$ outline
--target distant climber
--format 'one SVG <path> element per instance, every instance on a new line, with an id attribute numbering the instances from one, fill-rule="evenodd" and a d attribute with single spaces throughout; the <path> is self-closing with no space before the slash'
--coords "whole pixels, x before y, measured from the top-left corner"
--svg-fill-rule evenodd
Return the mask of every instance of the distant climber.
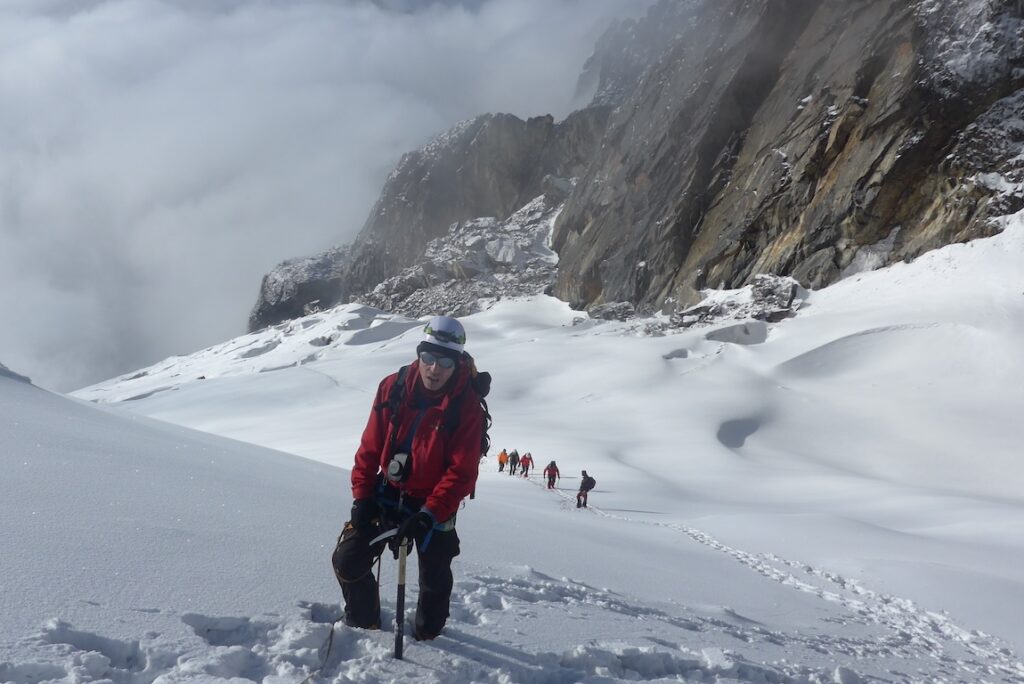
<path id="1" fill-rule="evenodd" d="M 560 478 L 560 474 L 556 462 L 553 460 L 544 468 L 542 475 L 547 478 L 547 489 L 555 489 L 555 480 Z"/>
<path id="2" fill-rule="evenodd" d="M 577 501 L 577 508 L 583 507 L 587 507 L 588 494 L 596 485 L 596 480 L 592 477 L 588 475 L 586 470 L 583 469 L 580 487 L 576 497 Z"/>

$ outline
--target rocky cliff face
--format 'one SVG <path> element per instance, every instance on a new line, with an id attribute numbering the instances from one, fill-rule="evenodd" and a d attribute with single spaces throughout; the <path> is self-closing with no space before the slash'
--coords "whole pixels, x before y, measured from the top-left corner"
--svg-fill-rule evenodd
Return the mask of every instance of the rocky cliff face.
<path id="1" fill-rule="evenodd" d="M 1017 102 L 1014 95 L 1024 83 L 1020 2 L 1000 0 L 905 1 L 894 0 L 727 0 L 688 4 L 690 14 L 670 49 L 644 72 L 642 80 L 612 115 L 600 154 L 581 179 L 555 227 L 554 246 L 561 258 L 555 294 L 579 306 L 626 300 L 647 309 L 674 309 L 697 301 L 703 287 L 740 287 L 759 273 L 791 274 L 805 286 L 821 287 L 865 260 L 876 266 L 991 231 L 987 217 L 1006 209 L 1013 199 L 992 203 L 997 193 L 977 176 L 983 170 L 1005 169 L 1007 147 L 985 132 Z"/>
<path id="2" fill-rule="evenodd" d="M 302 314 L 314 298 L 319 308 L 331 306 L 373 289 L 379 283 L 418 262 L 430 241 L 445 235 L 453 224 L 485 216 L 504 220 L 543 192 L 542 182 L 546 176 L 569 177 L 580 175 L 589 163 L 605 128 L 609 107 L 593 107 L 577 112 L 556 124 L 551 116 L 540 116 L 524 121 L 512 115 L 485 115 L 460 124 L 417 151 L 406 154 L 390 176 L 363 229 L 352 245 L 310 258 L 284 262 L 264 278 L 259 299 L 250 317 L 250 331 Z"/>
<path id="3" fill-rule="evenodd" d="M 593 105 L 556 124 L 549 116 L 524 121 L 508 115 L 486 115 L 460 125 L 425 148 L 403 157 L 354 244 L 308 259 L 289 261 L 267 276 L 249 327 L 256 328 L 304 313 L 314 299 L 321 308 L 356 297 L 411 313 L 447 302 L 460 312 L 472 310 L 471 300 L 494 291 L 494 263 L 475 282 L 459 264 L 476 264 L 493 233 L 523 225 L 507 218 L 540 194 L 545 176 L 577 179 L 554 225 L 551 245 L 559 257 L 552 293 L 576 306 L 620 314 L 662 310 L 678 319 L 711 288 L 735 289 L 754 283 L 760 273 L 791 277 L 815 289 L 853 272 L 913 257 L 937 246 L 990 234 L 994 217 L 1024 208 L 1024 3 L 1020 0 L 659 0 L 642 19 L 619 22 L 603 37 L 581 76 L 580 89 L 595 92 Z M 436 294 L 447 290 L 449 297 L 415 296 L 416 283 Z"/>
<path id="4" fill-rule="evenodd" d="M 585 63 L 577 85 L 577 98 L 592 92 L 591 106 L 620 106 L 636 88 L 645 71 L 661 58 L 678 39 L 682 30 L 696 20 L 695 11 L 704 0 L 674 0 L 670 2 L 663 1 L 652 5 L 642 19 L 624 19 L 614 23 L 598 40 L 593 54 Z"/>

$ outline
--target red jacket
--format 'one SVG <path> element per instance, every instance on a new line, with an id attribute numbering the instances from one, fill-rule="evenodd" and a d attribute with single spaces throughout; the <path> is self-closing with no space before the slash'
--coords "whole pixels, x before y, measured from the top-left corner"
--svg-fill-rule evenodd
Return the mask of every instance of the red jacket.
<path id="1" fill-rule="evenodd" d="M 478 473 L 483 425 L 483 412 L 476 393 L 468 381 L 468 369 L 462 363 L 449 383 L 440 404 L 426 409 L 413 438 L 411 451 L 412 467 L 409 479 L 398 486 L 402 491 L 412 497 L 424 499 L 426 507 L 438 522 L 447 520 L 456 512 L 461 501 L 473 491 Z M 396 436 L 391 435 L 391 412 L 387 405 L 391 388 L 397 380 L 397 373 L 388 376 L 380 383 L 369 418 L 356 454 L 351 476 L 353 497 L 357 499 L 372 498 L 375 494 L 379 473 L 384 472 L 391 453 L 391 441 L 403 442 L 412 427 L 418 412 L 412 405 L 419 379 L 418 361 L 414 361 L 407 372 L 403 404 L 399 411 L 399 425 Z M 462 400 L 458 425 L 450 435 L 444 427 L 444 412 L 451 400 L 464 391 L 466 395 Z"/>

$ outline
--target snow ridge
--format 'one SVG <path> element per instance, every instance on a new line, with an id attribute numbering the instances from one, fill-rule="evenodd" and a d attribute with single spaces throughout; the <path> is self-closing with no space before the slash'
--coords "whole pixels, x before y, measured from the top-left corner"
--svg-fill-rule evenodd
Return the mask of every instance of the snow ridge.
<path id="1" fill-rule="evenodd" d="M 31 380 L 27 377 L 14 372 L 7 368 L 4 364 L 0 363 L 0 377 L 4 377 L 26 383 L 31 384 Z"/>

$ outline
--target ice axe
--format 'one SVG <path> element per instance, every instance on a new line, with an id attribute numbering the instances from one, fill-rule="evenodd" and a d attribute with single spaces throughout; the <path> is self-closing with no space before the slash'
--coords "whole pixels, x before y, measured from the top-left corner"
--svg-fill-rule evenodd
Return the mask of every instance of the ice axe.
<path id="1" fill-rule="evenodd" d="M 399 551 L 398 568 L 397 596 L 396 603 L 396 620 L 394 653 L 394 657 L 399 660 L 403 659 L 404 631 L 405 593 L 407 548 L 407 544 L 401 543 Z"/>
<path id="2" fill-rule="evenodd" d="M 404 633 L 405 591 L 407 555 L 408 545 L 404 540 L 399 540 L 399 547 L 397 552 L 398 566 L 398 572 L 395 627 L 394 657 L 399 660 L 403 659 Z M 393 528 L 379 535 L 370 541 L 370 546 L 386 540 L 394 541 L 398 532 L 397 528 Z"/>

